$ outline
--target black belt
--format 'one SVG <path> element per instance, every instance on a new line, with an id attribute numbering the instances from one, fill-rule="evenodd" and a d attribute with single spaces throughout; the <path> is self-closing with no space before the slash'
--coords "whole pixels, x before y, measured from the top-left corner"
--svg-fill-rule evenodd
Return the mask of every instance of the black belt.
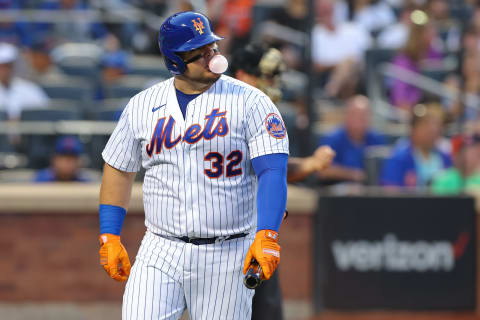
<path id="1" fill-rule="evenodd" d="M 191 243 L 195 245 L 198 245 L 211 244 L 228 240 L 244 237 L 248 234 L 246 233 L 239 233 L 241 234 L 236 234 L 228 236 L 220 236 L 209 238 L 190 238 L 186 236 L 180 237 L 174 237 L 187 243 Z"/>

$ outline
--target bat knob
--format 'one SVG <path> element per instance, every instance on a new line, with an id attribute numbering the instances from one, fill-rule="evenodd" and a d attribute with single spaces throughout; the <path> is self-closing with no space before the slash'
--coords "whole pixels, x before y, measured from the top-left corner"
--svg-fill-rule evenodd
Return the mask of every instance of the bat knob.
<path id="1" fill-rule="evenodd" d="M 261 269 L 258 264 L 253 264 L 248 270 L 244 278 L 244 285 L 249 289 L 254 289 L 258 287 L 262 281 L 261 278 Z"/>

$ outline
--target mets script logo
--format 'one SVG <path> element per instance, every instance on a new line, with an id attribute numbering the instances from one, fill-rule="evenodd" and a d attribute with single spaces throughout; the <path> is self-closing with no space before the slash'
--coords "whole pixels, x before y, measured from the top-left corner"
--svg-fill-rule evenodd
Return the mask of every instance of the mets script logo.
<path id="1" fill-rule="evenodd" d="M 273 137 L 277 139 L 283 139 L 286 135 L 286 129 L 284 124 L 280 116 L 275 113 L 271 113 L 269 114 L 268 114 L 265 120 L 265 126 L 268 133 Z"/>
<path id="2" fill-rule="evenodd" d="M 203 23 L 199 17 L 196 19 L 198 20 L 192 19 L 193 25 L 194 23 L 195 30 L 199 32 L 199 34 L 203 34 L 204 32 L 203 30 L 205 27 Z"/>
<path id="3" fill-rule="evenodd" d="M 149 144 L 146 145 L 146 152 L 150 158 L 154 153 L 159 154 L 162 150 L 163 147 L 170 149 L 174 147 L 181 142 L 185 142 L 189 144 L 194 144 L 200 141 L 201 139 L 210 140 L 216 137 L 224 137 L 229 131 L 226 115 L 227 111 L 221 112 L 217 109 L 213 109 L 211 113 L 205 116 L 205 121 L 204 126 L 197 124 L 193 124 L 185 130 L 183 137 L 181 134 L 173 138 L 175 121 L 171 115 L 168 119 L 165 117 L 158 119 L 158 120 Z"/>

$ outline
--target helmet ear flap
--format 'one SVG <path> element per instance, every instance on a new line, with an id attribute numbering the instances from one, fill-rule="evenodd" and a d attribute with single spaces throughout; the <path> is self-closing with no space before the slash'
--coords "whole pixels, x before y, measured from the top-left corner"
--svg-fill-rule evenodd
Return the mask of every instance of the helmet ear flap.
<path id="1" fill-rule="evenodd" d="M 163 49 L 162 51 L 164 58 L 165 63 L 167 67 L 173 74 L 178 75 L 182 74 L 186 69 L 186 66 L 183 60 L 179 56 L 174 53 L 170 52 L 163 52 Z"/>

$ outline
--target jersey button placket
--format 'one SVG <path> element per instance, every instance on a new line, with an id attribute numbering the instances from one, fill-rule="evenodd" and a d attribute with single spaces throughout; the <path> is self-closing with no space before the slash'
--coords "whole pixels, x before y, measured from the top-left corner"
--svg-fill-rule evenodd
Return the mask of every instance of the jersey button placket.
<path id="1" fill-rule="evenodd" d="M 192 196 L 193 198 L 192 192 L 194 192 L 192 189 L 192 181 L 191 177 L 192 171 L 192 167 L 195 167 L 195 162 L 192 162 L 192 159 L 190 153 L 192 145 L 184 141 L 183 140 L 182 147 L 184 162 L 180 165 L 183 165 L 183 170 L 185 185 L 184 199 L 185 201 L 184 208 L 187 221 L 187 236 L 192 236 L 191 234 L 194 230 L 194 222 L 191 214 Z M 185 125 L 183 135 L 191 123 L 191 119 L 189 122 L 189 107 L 191 104 L 190 102 L 186 109 L 185 120 Z M 191 248 L 192 244 L 187 244 L 187 247 Z"/>

